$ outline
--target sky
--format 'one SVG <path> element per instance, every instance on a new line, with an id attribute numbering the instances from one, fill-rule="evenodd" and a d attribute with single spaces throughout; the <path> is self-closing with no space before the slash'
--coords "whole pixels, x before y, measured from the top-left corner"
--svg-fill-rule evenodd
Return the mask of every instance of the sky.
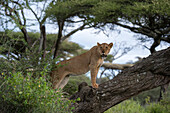
<path id="1" fill-rule="evenodd" d="M 117 27 L 117 29 L 121 32 L 113 31 L 109 31 L 108 29 L 107 35 L 104 33 L 103 32 L 97 33 L 96 32 L 100 31 L 92 28 L 88 29 L 87 29 L 80 31 L 77 32 L 70 37 L 69 40 L 73 42 L 77 43 L 83 47 L 85 49 L 89 49 L 98 44 L 97 43 L 97 42 L 102 43 L 114 43 L 112 48 L 116 49 L 115 48 L 114 44 L 119 44 L 123 42 L 123 44 L 124 42 L 126 47 L 130 47 L 134 46 L 134 48 L 126 54 L 119 58 L 113 61 L 112 63 L 116 63 L 123 64 L 129 62 L 134 62 L 138 60 L 136 57 L 142 57 L 140 58 L 146 57 L 150 55 L 150 51 L 142 46 L 142 44 L 137 40 L 136 36 L 137 34 L 130 31 L 126 29 L 121 27 Z M 45 27 L 47 27 L 47 32 L 50 33 L 57 33 L 57 28 L 55 28 L 50 25 Z M 168 45 L 161 44 L 160 46 L 156 48 L 156 50 L 160 50 L 168 47 L 170 45 L 166 44 Z M 152 43 L 150 42 L 145 44 L 148 45 L 146 46 L 150 47 Z M 113 49 L 111 49 L 110 54 L 114 53 L 113 52 Z M 119 52 L 118 56 L 120 54 Z"/>

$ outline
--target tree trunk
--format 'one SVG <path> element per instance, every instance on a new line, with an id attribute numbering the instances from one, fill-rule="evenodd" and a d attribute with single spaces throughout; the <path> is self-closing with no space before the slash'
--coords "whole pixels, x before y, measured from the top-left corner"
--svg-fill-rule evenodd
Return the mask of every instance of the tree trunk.
<path id="1" fill-rule="evenodd" d="M 43 60 L 45 58 L 46 54 L 46 32 L 45 25 L 43 25 L 42 33 L 43 37 L 43 49 L 42 47 L 43 51 Z"/>
<path id="2" fill-rule="evenodd" d="M 156 50 L 155 48 L 158 46 L 159 46 L 161 40 L 160 39 L 161 36 L 159 36 L 154 39 L 154 43 L 152 45 L 150 49 L 151 54 L 157 51 Z"/>
<path id="3" fill-rule="evenodd" d="M 23 27 L 21 30 L 24 35 L 24 38 L 28 45 L 28 47 L 31 47 L 31 40 L 26 29 Z"/>
<path id="4" fill-rule="evenodd" d="M 74 105 L 76 109 L 72 112 L 77 113 L 102 113 L 108 109 L 131 97 L 140 93 L 144 91 L 148 90 L 161 86 L 170 82 L 170 46 L 169 48 L 154 53 L 148 57 L 143 59 L 142 61 L 136 64 L 132 67 L 125 69 L 111 80 L 108 81 L 101 84 L 100 84 L 98 89 L 94 89 L 90 87 L 88 87 L 92 89 L 87 91 L 90 91 L 88 92 L 84 91 L 86 90 L 81 90 L 74 95 L 79 95 L 73 97 L 81 97 L 79 98 L 84 101 L 81 101 Z M 81 98 L 82 97 L 88 97 L 88 100 L 84 99 Z M 93 90 L 94 94 L 90 92 L 92 92 Z M 89 95 L 93 94 L 93 96 Z"/>
<path id="5" fill-rule="evenodd" d="M 58 31 L 58 36 L 57 41 L 55 47 L 54 55 L 53 59 L 55 59 L 57 56 L 58 51 L 60 43 L 61 43 L 62 33 L 64 25 L 64 21 L 58 21 L 59 30 Z"/>
<path id="6" fill-rule="evenodd" d="M 151 54 L 157 51 L 156 50 L 155 48 L 160 45 L 160 37 L 162 36 L 158 36 L 158 37 L 154 39 L 154 43 L 152 45 L 150 49 Z M 158 101 L 162 100 L 162 98 L 164 94 L 168 88 L 169 84 L 164 84 L 166 85 L 162 85 L 160 89 L 160 94 L 158 100 Z"/>
<path id="7" fill-rule="evenodd" d="M 46 34 L 45 25 L 40 25 L 40 31 L 41 35 L 40 33 L 40 40 L 39 51 L 40 53 L 42 49 L 43 50 L 43 54 L 42 57 L 44 60 L 46 53 Z"/>

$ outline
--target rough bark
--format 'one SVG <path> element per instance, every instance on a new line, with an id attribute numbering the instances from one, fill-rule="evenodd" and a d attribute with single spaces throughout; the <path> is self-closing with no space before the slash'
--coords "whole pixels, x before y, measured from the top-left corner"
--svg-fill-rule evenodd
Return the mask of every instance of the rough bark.
<path id="1" fill-rule="evenodd" d="M 88 97 L 88 101 L 85 100 L 81 101 L 74 105 L 77 108 L 72 112 L 77 113 L 102 113 L 108 109 L 121 102 L 131 97 L 140 93 L 141 92 L 152 89 L 170 82 L 170 46 L 169 48 L 154 53 L 148 57 L 143 59 L 142 61 L 136 64 L 132 67 L 125 69 L 119 74 L 111 80 L 110 80 L 99 85 L 99 88 L 94 91 L 92 90 L 94 93 L 93 96 L 90 96 L 91 92 L 87 93 L 86 91 L 81 92 L 83 91 L 78 92 L 73 96 L 76 97 Z M 86 92 L 85 94 L 82 92 Z M 92 91 L 91 90 L 87 89 L 90 91 Z M 77 95 L 79 96 L 74 96 Z"/>

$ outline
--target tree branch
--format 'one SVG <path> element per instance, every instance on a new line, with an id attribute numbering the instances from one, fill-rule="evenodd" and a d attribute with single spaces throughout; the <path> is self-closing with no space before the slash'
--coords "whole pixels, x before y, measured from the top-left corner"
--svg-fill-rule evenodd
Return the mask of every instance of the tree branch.
<path id="1" fill-rule="evenodd" d="M 12 1 L 14 2 L 12 3 L 18 4 L 21 9 L 21 13 L 23 17 L 24 23 L 23 25 L 22 22 L 22 21 L 20 17 L 18 12 L 16 11 L 19 11 L 15 9 L 15 5 L 13 8 L 9 6 L 8 2 L 2 2 L 3 7 L 5 7 L 5 12 L 6 16 L 8 16 L 13 19 L 16 25 L 17 25 L 24 35 L 24 38 L 26 42 L 27 42 L 29 46 L 28 47 L 32 46 L 31 45 L 31 40 L 29 36 L 25 27 L 26 21 L 25 17 L 23 13 L 23 7 L 17 2 Z M 13 11 L 14 14 L 12 14 Z"/>
<path id="2" fill-rule="evenodd" d="M 156 37 L 156 34 L 154 33 L 150 30 L 146 28 L 130 27 L 132 26 L 125 25 L 117 22 L 116 24 L 115 22 L 115 24 L 124 28 L 126 28 L 132 31 L 132 32 L 144 34 L 145 35 L 153 38 Z"/>
<path id="3" fill-rule="evenodd" d="M 26 0 L 26 6 L 29 7 L 27 8 L 31 10 L 31 11 L 34 15 L 38 22 L 40 23 L 40 19 L 34 11 L 29 5 L 28 0 Z"/>
<path id="4" fill-rule="evenodd" d="M 20 8 L 23 19 L 24 23 L 23 26 L 27 25 L 26 24 L 26 20 L 23 10 L 24 9 L 21 4 L 16 1 L 10 1 L 18 5 Z M 19 17 L 19 16 L 20 15 L 16 16 Z"/>
<path id="5" fill-rule="evenodd" d="M 63 37 L 62 37 L 61 41 L 63 41 L 68 38 L 72 35 L 78 31 L 83 29 L 86 25 L 87 24 L 83 24 L 83 25 L 79 27 L 76 29 L 75 29 Z"/>
<path id="6" fill-rule="evenodd" d="M 105 63 L 100 67 L 104 67 L 106 69 L 113 69 L 122 70 L 129 67 L 131 67 L 135 64 L 115 64 L 109 63 Z"/>
<path id="7" fill-rule="evenodd" d="M 168 83 L 170 82 L 170 54 L 170 46 L 169 48 L 154 53 L 140 62 L 133 66 L 126 69 L 125 69 L 111 80 L 108 81 L 101 84 L 100 84 L 98 89 L 95 89 L 91 88 L 90 92 L 82 91 L 76 93 L 79 95 L 85 95 L 83 96 L 77 96 L 80 97 L 88 97 L 88 100 L 83 100 L 83 102 L 80 100 L 79 104 L 73 105 L 77 108 L 72 112 L 77 113 L 102 113 L 108 109 L 127 99 L 144 91 L 149 90 Z M 93 92 L 95 93 L 91 93 L 91 89 Z M 89 95 L 93 94 L 93 96 Z M 85 92 L 85 94 L 82 93 Z"/>

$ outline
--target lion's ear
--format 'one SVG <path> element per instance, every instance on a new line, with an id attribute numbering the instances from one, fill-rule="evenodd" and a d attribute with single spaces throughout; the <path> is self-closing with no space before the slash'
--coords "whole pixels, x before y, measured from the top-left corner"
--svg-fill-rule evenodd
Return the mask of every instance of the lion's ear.
<path id="1" fill-rule="evenodd" d="M 113 43 L 110 43 L 109 46 L 111 49 L 113 45 Z"/>
<path id="2" fill-rule="evenodd" d="M 97 46 L 100 46 L 101 44 L 97 42 Z"/>

